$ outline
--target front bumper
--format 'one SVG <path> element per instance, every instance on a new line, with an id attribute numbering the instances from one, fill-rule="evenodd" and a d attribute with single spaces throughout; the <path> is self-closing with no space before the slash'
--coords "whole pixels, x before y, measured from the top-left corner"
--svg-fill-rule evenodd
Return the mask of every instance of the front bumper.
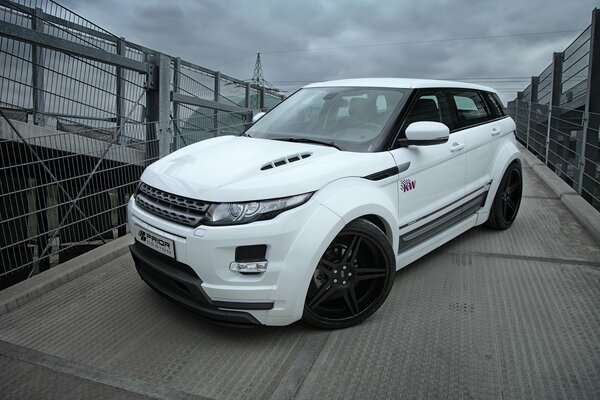
<path id="1" fill-rule="evenodd" d="M 129 247 L 137 271 L 141 278 L 151 287 L 165 297 L 209 319 L 233 324 L 254 325 L 260 325 L 259 321 L 247 312 L 224 310 L 222 308 L 265 310 L 273 308 L 273 302 L 257 303 L 221 302 L 213 302 L 206 294 L 202 287 L 202 281 L 189 266 L 164 256 L 159 253 L 136 242 Z"/>
<path id="2" fill-rule="evenodd" d="M 255 222 L 245 225 L 191 228 L 165 220 L 138 207 L 133 197 L 128 206 L 130 230 L 135 238 L 138 228 L 149 231 L 173 241 L 176 259 L 158 253 L 135 241 L 131 248 L 138 272 L 149 285 L 168 298 L 213 320 L 230 322 L 231 317 L 242 324 L 287 325 L 301 318 L 307 289 L 318 261 L 328 245 L 343 226 L 341 218 L 318 202 L 309 200 L 306 204 L 282 213 L 272 220 Z M 229 265 L 235 258 L 235 247 L 261 244 L 267 245 L 268 271 L 254 275 L 244 275 L 230 270 Z M 187 274 L 181 271 L 182 266 L 188 269 Z M 145 253 L 136 251 L 141 248 Z"/>

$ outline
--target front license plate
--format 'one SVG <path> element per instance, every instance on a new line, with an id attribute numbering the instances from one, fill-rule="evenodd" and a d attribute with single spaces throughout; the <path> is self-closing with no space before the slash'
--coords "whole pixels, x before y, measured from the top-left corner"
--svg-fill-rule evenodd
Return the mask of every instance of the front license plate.
<path id="1" fill-rule="evenodd" d="M 170 257 L 175 258 L 175 254 L 174 241 L 164 237 L 148 231 L 137 226 L 136 240 L 141 243 L 161 253 Z"/>

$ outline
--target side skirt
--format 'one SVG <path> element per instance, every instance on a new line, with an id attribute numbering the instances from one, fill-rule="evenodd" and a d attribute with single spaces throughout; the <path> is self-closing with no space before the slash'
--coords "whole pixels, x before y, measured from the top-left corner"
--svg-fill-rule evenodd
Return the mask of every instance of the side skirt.
<path id="1" fill-rule="evenodd" d="M 399 242 L 398 253 L 402 253 L 435 236 L 475 214 L 484 204 L 489 191 L 485 191 L 473 199 L 424 225 L 401 236 Z"/>

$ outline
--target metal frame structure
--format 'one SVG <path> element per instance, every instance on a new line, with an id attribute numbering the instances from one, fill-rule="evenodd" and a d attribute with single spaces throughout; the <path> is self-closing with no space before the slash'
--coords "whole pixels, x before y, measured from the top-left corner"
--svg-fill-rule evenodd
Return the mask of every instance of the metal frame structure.
<path id="1" fill-rule="evenodd" d="M 177 149 L 200 140 L 224 134 L 239 134 L 252 117 L 252 98 L 268 98 L 271 106 L 283 99 L 279 94 L 226 75 L 127 41 L 116 36 L 51 0 L 0 0 L 0 199 L 0 289 L 126 233 L 125 208 L 145 166 Z"/>
<path id="2" fill-rule="evenodd" d="M 591 24 L 562 52 L 554 53 L 552 63 L 538 76 L 532 77 L 531 84 L 522 91 L 517 93 L 517 98 L 508 104 L 508 111 L 517 123 L 517 138 L 592 205 L 600 211 L 600 10 L 594 9 Z"/>

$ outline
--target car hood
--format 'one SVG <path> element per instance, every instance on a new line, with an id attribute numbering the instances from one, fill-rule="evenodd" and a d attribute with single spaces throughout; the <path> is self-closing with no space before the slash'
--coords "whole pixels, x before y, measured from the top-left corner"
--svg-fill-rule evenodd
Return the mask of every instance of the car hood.
<path id="1" fill-rule="evenodd" d="M 327 146 L 243 137 L 223 136 L 196 143 L 179 150 L 155 162 L 144 171 L 141 180 L 147 184 L 170 193 L 201 200 L 216 202 L 248 201 L 283 197 L 315 191 L 335 180 L 346 177 L 362 177 L 395 166 L 394 159 L 389 152 L 373 153 L 361 153 L 341 151 Z"/>

